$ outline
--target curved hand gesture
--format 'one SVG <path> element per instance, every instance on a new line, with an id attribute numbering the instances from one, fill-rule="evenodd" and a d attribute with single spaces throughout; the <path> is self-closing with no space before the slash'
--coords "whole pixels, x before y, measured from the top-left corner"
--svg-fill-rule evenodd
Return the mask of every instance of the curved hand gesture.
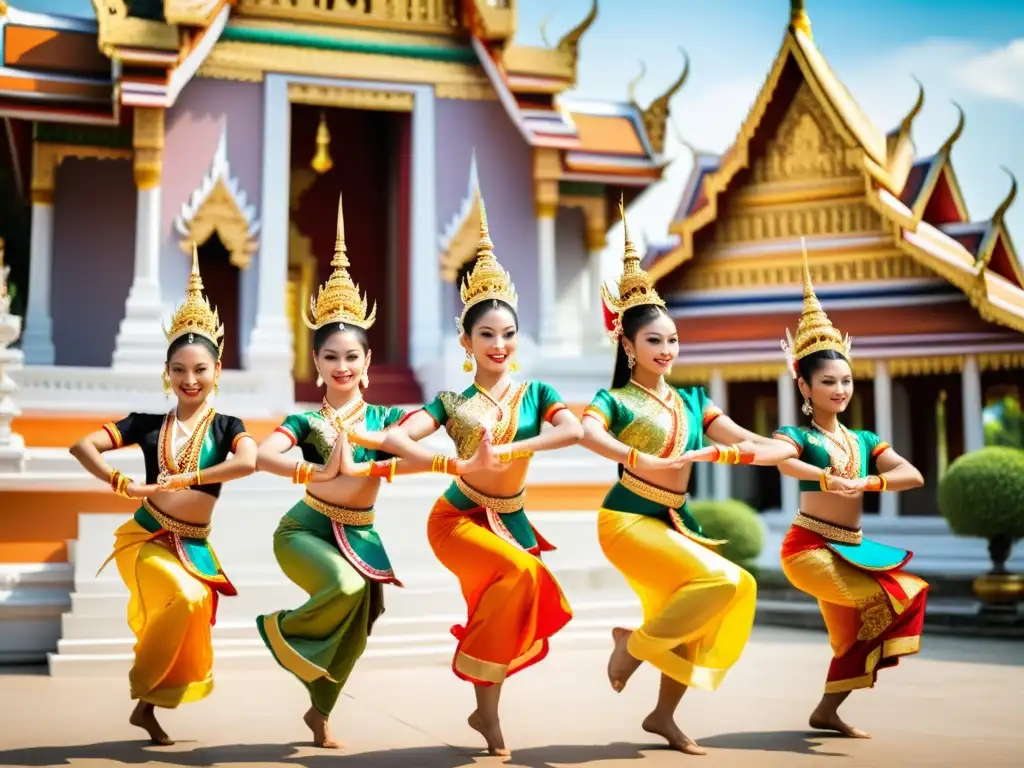
<path id="1" fill-rule="evenodd" d="M 341 432 L 336 442 L 330 458 L 324 470 L 325 476 L 329 472 L 331 478 L 340 474 L 352 476 L 357 474 L 357 467 L 353 457 L 353 448 L 348 433 Z"/>
<path id="2" fill-rule="evenodd" d="M 490 432 L 486 431 L 483 435 L 475 453 L 469 460 L 460 463 L 460 474 L 465 474 L 483 471 L 502 471 L 508 467 L 509 463 L 503 462 L 498 454 L 494 450 L 491 440 Z"/>
<path id="3" fill-rule="evenodd" d="M 171 490 L 156 484 L 144 484 L 130 483 L 125 489 L 125 493 L 132 498 L 141 498 L 150 496 L 162 491 Z"/>
<path id="4" fill-rule="evenodd" d="M 157 480 L 156 486 L 159 491 L 172 492 L 186 489 L 193 484 L 194 477 L 191 473 L 179 474 L 173 474 L 166 472 L 160 475 Z"/>
<path id="5" fill-rule="evenodd" d="M 828 492 L 849 496 L 853 496 L 857 495 L 863 491 L 866 484 L 866 479 L 851 479 L 840 476 L 829 475 L 827 479 L 828 487 Z"/>

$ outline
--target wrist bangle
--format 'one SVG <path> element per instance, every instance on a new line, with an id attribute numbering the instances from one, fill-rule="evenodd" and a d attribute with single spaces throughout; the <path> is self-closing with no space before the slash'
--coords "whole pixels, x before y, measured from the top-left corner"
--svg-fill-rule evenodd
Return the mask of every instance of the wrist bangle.
<path id="1" fill-rule="evenodd" d="M 880 484 L 879 492 L 883 492 L 887 491 L 888 483 L 887 479 L 884 474 L 880 474 L 876 477 L 878 477 Z"/>
<path id="2" fill-rule="evenodd" d="M 626 464 L 631 468 L 635 468 L 637 466 L 638 458 L 638 450 L 635 448 L 630 448 L 627 454 L 626 460 Z"/>
<path id="3" fill-rule="evenodd" d="M 113 469 L 109 477 L 108 482 L 112 491 L 117 492 L 118 490 L 120 479 L 122 476 L 122 472 L 117 469 Z"/>
<path id="4" fill-rule="evenodd" d="M 829 492 L 828 479 L 828 474 L 826 470 L 822 470 L 819 481 L 820 487 L 823 492 Z"/>
<path id="5" fill-rule="evenodd" d="M 393 457 L 390 461 L 390 470 L 387 477 L 387 482 L 389 483 L 393 482 L 396 470 L 397 464 L 397 459 Z"/>
<path id="6" fill-rule="evenodd" d="M 117 471 L 117 479 L 114 485 L 114 490 L 117 495 L 127 498 L 129 498 L 127 491 L 127 486 L 132 482 L 130 478 Z"/>
<path id="7" fill-rule="evenodd" d="M 194 485 L 202 485 L 201 474 L 201 469 L 197 467 L 195 474 L 195 480 Z"/>
<path id="8" fill-rule="evenodd" d="M 432 461 L 432 465 L 431 472 L 436 473 L 440 473 L 448 475 L 454 475 L 458 474 L 457 458 L 446 456 L 439 454 L 434 454 Z"/>

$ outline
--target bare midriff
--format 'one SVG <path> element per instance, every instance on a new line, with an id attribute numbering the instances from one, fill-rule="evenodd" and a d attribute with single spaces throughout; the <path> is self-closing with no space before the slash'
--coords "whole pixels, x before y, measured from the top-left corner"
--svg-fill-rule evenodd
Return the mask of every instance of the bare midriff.
<path id="1" fill-rule="evenodd" d="M 474 489 L 485 495 L 495 497 L 511 497 L 516 495 L 524 488 L 529 467 L 529 458 L 520 458 L 512 461 L 506 470 L 498 472 L 475 472 L 464 475 L 462 479 Z"/>
<path id="2" fill-rule="evenodd" d="M 322 501 L 335 506 L 353 509 L 368 509 L 374 506 L 381 486 L 382 478 L 374 477 L 339 476 L 327 482 L 311 483 L 305 488 L 311 495 Z"/>
<path id="3" fill-rule="evenodd" d="M 863 494 L 849 496 L 819 491 L 803 491 L 800 496 L 800 510 L 805 514 L 823 521 L 842 527 L 854 529 L 860 529 L 863 506 Z"/>
<path id="4" fill-rule="evenodd" d="M 217 499 L 207 493 L 190 489 L 158 492 L 148 497 L 149 502 L 158 510 L 164 514 L 178 521 L 195 525 L 204 526 L 210 524 Z"/>
<path id="5" fill-rule="evenodd" d="M 626 468 L 628 472 L 646 482 L 659 488 L 676 493 L 683 494 L 687 492 L 692 470 L 692 464 L 681 469 L 653 470 L 643 470 L 639 468 Z"/>

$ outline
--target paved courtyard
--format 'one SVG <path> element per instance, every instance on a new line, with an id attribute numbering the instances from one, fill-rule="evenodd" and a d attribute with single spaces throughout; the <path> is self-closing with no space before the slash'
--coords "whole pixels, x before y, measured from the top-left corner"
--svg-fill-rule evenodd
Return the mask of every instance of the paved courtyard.
<path id="1" fill-rule="evenodd" d="M 1018 766 L 1024 744 L 1019 695 L 1024 688 L 1024 643 L 929 637 L 922 654 L 883 674 L 877 689 L 853 694 L 844 711 L 851 721 L 875 734 L 871 741 L 852 741 L 812 732 L 804 726 L 811 706 L 817 699 L 829 657 L 823 633 L 758 627 L 743 659 L 717 694 L 690 691 L 680 710 L 680 725 L 711 751 L 707 758 L 688 757 L 663 749 L 638 726 L 654 699 L 658 678 L 648 669 L 641 669 L 621 696 L 611 692 L 604 675 L 606 652 L 554 649 L 547 661 L 513 679 L 506 687 L 502 722 L 513 757 L 506 765 L 524 768 L 562 768 L 567 766 L 659 768 L 696 760 L 707 766 L 851 767 Z M 499 764 L 499 759 L 479 756 L 476 736 L 465 723 L 473 695 L 443 666 L 358 669 L 332 720 L 334 731 L 349 747 L 343 754 L 306 747 L 307 732 L 299 719 L 307 704 L 300 686 L 282 671 L 222 673 L 210 699 L 163 714 L 162 723 L 178 744 L 163 748 L 148 746 L 126 721 L 130 708 L 124 679 L 49 678 L 45 673 L 11 669 L 0 675 L 0 765 L 101 767 L 130 765 L 247 768 L 251 766 L 406 768 L 447 768 Z"/>

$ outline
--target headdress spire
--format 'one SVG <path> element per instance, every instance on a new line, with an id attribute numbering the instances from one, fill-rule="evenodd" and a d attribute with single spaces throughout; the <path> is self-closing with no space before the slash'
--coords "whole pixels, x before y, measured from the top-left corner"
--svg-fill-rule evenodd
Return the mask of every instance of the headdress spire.
<path id="1" fill-rule="evenodd" d="M 851 351 L 851 340 L 848 335 L 844 338 L 840 331 L 831 323 L 817 297 L 812 283 L 805 240 L 801 238 L 802 257 L 804 278 L 803 295 L 803 310 L 794 336 L 786 329 L 786 339 L 781 341 L 781 346 L 786 356 L 788 368 L 795 379 L 798 375 L 797 366 L 798 361 L 808 355 L 825 350 L 832 350 L 841 354 L 849 360 Z"/>
<path id="2" fill-rule="evenodd" d="M 463 324 L 466 314 L 470 308 L 486 300 L 501 301 L 516 309 L 518 300 L 516 290 L 509 274 L 498 261 L 493 252 L 494 245 L 490 238 L 486 211 L 482 195 L 478 186 L 475 191 L 480 214 L 480 236 L 477 248 L 477 255 L 472 269 L 464 280 L 460 290 L 460 295 L 464 305 L 461 315 L 456 320 L 459 332 L 466 332 Z"/>
<path id="3" fill-rule="evenodd" d="M 618 282 L 618 298 L 611 294 L 606 285 L 602 284 L 601 291 L 606 331 L 616 344 L 621 336 L 621 322 L 623 314 L 629 309 L 636 306 L 651 305 L 665 306 L 665 303 L 655 289 L 653 281 L 641 266 L 641 259 L 630 236 L 622 197 L 620 196 L 619 209 L 623 224 L 624 240 L 623 269 Z"/>
<path id="4" fill-rule="evenodd" d="M 220 322 L 217 310 L 211 307 L 209 301 L 203 294 L 203 283 L 200 274 L 197 245 L 193 241 L 192 252 L 192 265 L 186 289 L 185 300 L 172 317 L 169 327 L 163 328 L 168 345 L 187 334 L 191 342 L 196 335 L 206 338 L 218 348 L 218 356 L 223 347 L 224 325 Z"/>
<path id="5" fill-rule="evenodd" d="M 343 329 L 345 325 L 351 325 L 367 330 L 374 324 L 376 313 L 376 303 L 368 310 L 368 300 L 365 293 L 361 296 L 358 286 L 354 283 L 348 271 L 350 265 L 344 235 L 344 223 L 342 197 L 339 193 L 335 249 L 330 264 L 333 268 L 332 274 L 320 288 L 316 297 L 310 295 L 309 306 L 309 313 L 303 318 L 307 326 L 314 331 L 335 322 Z"/>

